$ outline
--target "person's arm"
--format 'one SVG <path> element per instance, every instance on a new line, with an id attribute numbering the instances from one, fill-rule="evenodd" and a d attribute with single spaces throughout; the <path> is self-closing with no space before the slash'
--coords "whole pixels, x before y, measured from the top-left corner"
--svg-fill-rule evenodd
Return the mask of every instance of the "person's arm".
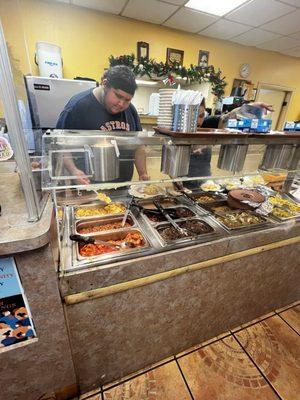
<path id="1" fill-rule="evenodd" d="M 149 180 L 150 178 L 147 172 L 146 156 L 145 147 L 146 146 L 138 146 L 135 152 L 135 164 L 139 177 L 140 180 Z"/>
<path id="2" fill-rule="evenodd" d="M 64 165 L 68 170 L 70 174 L 70 175 L 78 177 L 76 178 L 76 182 L 79 184 L 88 184 L 91 182 L 90 181 L 82 170 L 78 169 L 75 164 L 71 155 L 67 153 L 63 153 L 63 161 Z"/>
<path id="3" fill-rule="evenodd" d="M 240 107 L 233 109 L 233 110 L 226 114 L 222 114 L 220 119 L 218 128 L 221 129 L 227 128 L 226 127 L 226 126 L 228 119 L 235 119 L 237 115 L 237 114 L 241 108 L 242 107 Z M 248 103 L 249 105 L 260 108 L 263 110 L 263 113 L 266 113 L 266 111 L 270 111 L 273 112 L 274 110 L 273 106 L 269 104 L 262 102 L 251 102 L 253 103 Z"/>
<path id="4" fill-rule="evenodd" d="M 150 178 L 147 172 L 146 154 L 145 147 L 146 146 L 138 146 L 135 152 L 135 164 L 139 177 L 140 180 L 150 180 Z M 131 104 L 131 108 L 133 116 L 135 123 L 135 131 L 142 131 L 142 127 L 140 121 L 140 119 L 134 106 L 132 105 Z"/>
<path id="5" fill-rule="evenodd" d="M 76 183 L 79 184 L 89 184 L 90 182 L 83 171 L 77 168 L 74 162 L 72 155 L 69 153 L 63 153 L 63 163 L 64 165 L 72 176 L 77 176 Z M 56 129 L 77 129 L 76 119 L 74 118 L 74 114 L 71 110 L 64 109 L 60 115 L 59 119 L 56 125 Z"/>

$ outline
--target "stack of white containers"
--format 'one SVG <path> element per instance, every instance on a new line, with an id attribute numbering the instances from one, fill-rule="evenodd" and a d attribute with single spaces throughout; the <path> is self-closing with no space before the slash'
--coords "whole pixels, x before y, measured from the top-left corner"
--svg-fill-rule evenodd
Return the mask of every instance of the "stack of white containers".
<path id="1" fill-rule="evenodd" d="M 159 107 L 158 126 L 163 128 L 172 129 L 173 115 L 172 105 L 172 101 L 173 93 L 177 90 L 173 89 L 160 89 L 159 92 L 160 97 L 159 100 Z"/>
<path id="2" fill-rule="evenodd" d="M 153 93 L 150 95 L 149 104 L 149 115 L 153 115 L 158 116 L 159 114 L 159 101 L 160 97 L 159 93 Z"/>

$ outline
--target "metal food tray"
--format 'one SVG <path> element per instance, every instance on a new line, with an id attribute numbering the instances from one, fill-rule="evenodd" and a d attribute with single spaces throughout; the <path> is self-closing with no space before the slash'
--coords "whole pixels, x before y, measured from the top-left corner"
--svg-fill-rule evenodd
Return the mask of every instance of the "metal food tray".
<path id="1" fill-rule="evenodd" d="M 227 203 L 227 200 L 219 200 L 219 201 L 203 204 L 201 204 L 201 208 L 202 208 L 210 213 L 214 215 L 221 215 L 226 214 L 232 212 L 237 212 L 241 210 L 239 209 L 234 209 L 230 207 Z M 221 206 L 224 205 L 230 208 L 230 210 L 226 211 L 216 211 L 212 210 L 212 207 L 219 206 Z"/>
<path id="2" fill-rule="evenodd" d="M 104 217 L 100 218 L 94 218 L 96 219 L 81 221 L 83 220 L 75 221 L 75 226 L 74 228 L 75 234 L 80 234 L 86 236 L 93 236 L 105 233 L 108 233 L 126 229 L 129 229 L 137 227 L 137 222 L 131 212 L 129 212 L 127 218 L 127 222 L 128 220 L 132 223 L 130 227 L 122 227 L 114 229 L 107 230 L 87 233 L 82 234 L 77 230 L 80 228 L 86 228 L 92 226 L 100 226 L 116 222 L 122 222 L 123 218 L 123 216 Z"/>
<path id="3" fill-rule="evenodd" d="M 190 218 L 183 219 L 179 220 L 176 220 L 176 223 L 184 222 L 190 220 L 197 220 L 203 222 L 207 225 L 212 229 L 210 232 L 199 234 L 197 234 L 189 236 L 174 240 L 167 241 L 161 236 L 157 230 L 157 228 L 159 228 L 168 225 L 172 225 L 168 222 L 159 223 L 152 227 L 154 233 L 159 242 L 163 247 L 172 245 L 189 243 L 189 242 L 193 241 L 202 242 L 208 241 L 208 238 L 215 235 L 216 231 L 215 227 L 214 227 L 202 217 L 192 217 Z"/>
<path id="4" fill-rule="evenodd" d="M 172 208 L 182 203 L 176 198 L 174 198 L 169 196 L 165 197 L 167 196 L 162 197 L 161 195 L 161 197 L 154 199 L 156 201 L 161 204 L 162 203 L 166 201 L 169 201 L 174 203 L 175 204 L 165 207 L 167 206 L 161 206 L 164 208 Z M 143 207 L 148 203 L 153 203 L 153 199 L 142 199 L 144 200 L 140 200 L 136 203 L 139 203 L 137 204 Z M 154 207 L 150 209 L 153 209 L 157 210 L 157 209 L 154 204 Z M 148 208 L 145 207 L 146 210 L 150 208 Z"/>
<path id="5" fill-rule="evenodd" d="M 294 216 L 283 218 L 273 215 L 272 212 L 268 215 L 268 216 L 275 220 L 275 221 L 280 222 L 284 222 L 292 220 L 296 220 L 296 219 L 300 218 L 300 213 L 296 213 Z M 281 208 L 281 207 L 276 206 L 276 207 Z"/>
<path id="6" fill-rule="evenodd" d="M 192 218 L 198 217 L 196 211 L 192 210 L 185 205 L 183 205 L 179 204 L 179 205 L 166 208 L 166 211 L 171 208 L 185 208 L 192 212 L 195 215 L 193 215 L 189 217 L 180 217 L 172 220 L 176 222 L 178 221 L 185 220 Z M 143 211 L 142 210 L 141 214 L 144 219 L 149 223 L 154 226 L 157 224 L 168 222 L 167 219 L 165 221 L 159 222 L 151 221 Z M 157 208 L 156 210 L 158 211 Z"/>
<path id="7" fill-rule="evenodd" d="M 267 218 L 263 216 L 259 215 L 252 211 L 246 210 L 238 210 L 240 211 L 235 211 L 222 214 L 223 215 L 212 216 L 220 226 L 222 226 L 225 230 L 229 232 L 236 231 L 244 230 L 251 231 L 256 229 L 257 228 L 264 227 L 272 222 Z M 245 225 L 244 225 L 237 227 L 230 227 L 228 226 L 217 218 L 217 217 L 221 217 L 226 215 L 227 214 L 235 214 L 240 213 L 242 212 L 246 212 L 254 215 L 257 216 L 263 220 L 263 222 L 255 224 Z"/>
<path id="8" fill-rule="evenodd" d="M 76 220 L 88 220 L 98 218 L 103 218 L 115 216 L 119 216 L 124 215 L 125 211 L 121 213 L 106 214 L 101 216 L 102 215 L 94 215 L 82 217 L 77 217 L 76 214 L 76 210 L 80 208 L 94 209 L 99 208 L 103 208 L 107 205 L 102 205 L 98 203 L 94 203 L 96 204 L 86 204 L 79 206 L 74 206 L 73 209 L 73 219 Z M 121 205 L 125 208 L 126 208 L 125 204 L 121 202 L 117 202 L 113 204 L 116 204 Z"/>
<path id="9" fill-rule="evenodd" d="M 198 206 L 202 206 L 204 204 L 209 204 L 217 202 L 226 200 L 228 196 L 223 193 L 217 192 L 195 191 L 194 191 L 189 195 L 194 199 Z M 210 195 L 214 195 L 220 197 L 219 199 L 214 199 L 213 201 L 209 202 L 198 202 L 196 199 L 196 198 L 201 195 L 205 195 L 209 196 Z"/>
<path id="10" fill-rule="evenodd" d="M 144 239 L 145 245 L 141 247 L 134 248 L 130 248 L 126 250 L 119 251 L 115 251 L 101 255 L 92 256 L 88 257 L 81 256 L 79 252 L 79 244 L 74 242 L 74 244 L 76 247 L 76 256 L 79 261 L 85 260 L 94 261 L 101 260 L 106 260 L 110 261 L 122 256 L 134 253 L 140 253 L 150 248 L 150 244 L 144 234 L 140 229 L 134 229 L 128 228 L 121 230 L 117 231 L 113 231 L 101 234 L 94 236 L 95 239 L 103 240 L 103 241 L 124 239 L 128 233 L 140 233 Z"/>
<path id="11" fill-rule="evenodd" d="M 300 212 L 297 212 L 294 216 L 283 218 L 276 216 L 271 213 L 269 215 L 271 218 L 278 222 L 283 222 L 298 219 L 300 216 Z M 280 197 L 287 200 L 296 205 L 299 206 L 299 202 L 291 195 L 283 193 L 279 193 Z M 289 208 L 287 206 L 283 205 L 273 205 L 274 207 L 281 208 L 284 210 L 290 211 L 289 210 Z M 275 197 L 277 193 L 275 191 L 274 194 L 268 197 L 274 196 Z"/>

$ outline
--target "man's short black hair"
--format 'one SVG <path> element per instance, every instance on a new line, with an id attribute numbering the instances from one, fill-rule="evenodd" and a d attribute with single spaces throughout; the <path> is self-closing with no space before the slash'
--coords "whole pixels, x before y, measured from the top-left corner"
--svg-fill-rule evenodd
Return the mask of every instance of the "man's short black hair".
<path id="1" fill-rule="evenodd" d="M 122 65 L 118 65 L 110 68 L 105 72 L 102 78 L 107 80 L 107 87 L 112 87 L 115 89 L 120 89 L 129 94 L 133 96 L 137 87 L 134 74 L 129 67 Z"/>

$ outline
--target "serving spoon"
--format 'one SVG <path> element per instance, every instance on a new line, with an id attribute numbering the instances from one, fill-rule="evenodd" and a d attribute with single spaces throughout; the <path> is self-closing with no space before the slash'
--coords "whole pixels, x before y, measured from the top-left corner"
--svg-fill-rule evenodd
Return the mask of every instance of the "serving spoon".
<path id="1" fill-rule="evenodd" d="M 120 250 L 121 249 L 126 249 L 135 247 L 134 243 L 128 242 L 122 242 L 120 245 L 116 244 L 112 244 L 108 242 L 93 238 L 94 237 L 80 235 L 78 234 L 70 234 L 70 239 L 79 243 L 88 244 L 98 244 L 106 246 L 111 248 Z"/>

